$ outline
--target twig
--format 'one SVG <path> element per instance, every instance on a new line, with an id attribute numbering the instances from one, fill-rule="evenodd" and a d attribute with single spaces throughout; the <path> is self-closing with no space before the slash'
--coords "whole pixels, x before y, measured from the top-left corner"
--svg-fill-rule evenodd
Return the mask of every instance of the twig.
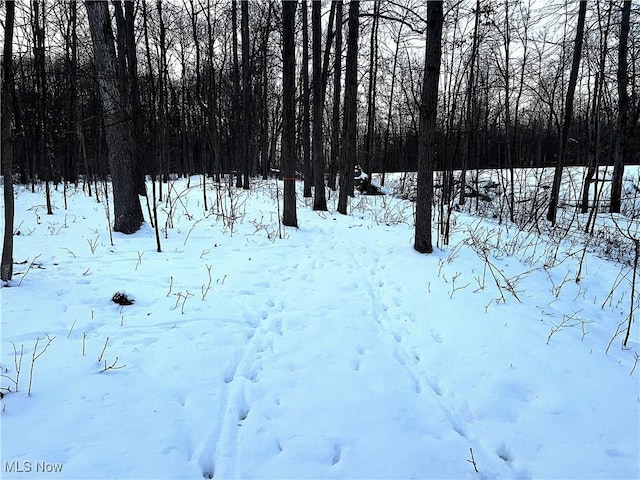
<path id="1" fill-rule="evenodd" d="M 477 467 L 477 464 L 474 457 L 473 449 L 470 447 L 471 460 L 467 459 L 467 462 L 471 463 L 473 466 L 476 473 L 479 473 L 479 471 Z"/>
<path id="2" fill-rule="evenodd" d="M 455 272 L 457 273 L 452 276 L 452 289 L 450 295 L 450 299 L 452 299 L 456 291 L 461 290 L 467 288 L 470 284 L 471 283 L 464 284 L 466 285 L 456 287 L 455 284 L 456 280 L 461 276 L 461 272 Z"/>
<path id="3" fill-rule="evenodd" d="M 107 347 L 108 341 L 109 341 L 109 337 L 107 335 L 106 340 L 101 353 L 98 358 L 98 362 L 101 362 L 104 354 Z"/>
<path id="4" fill-rule="evenodd" d="M 98 234 L 95 239 L 91 240 L 92 239 L 87 239 L 87 242 L 90 248 L 91 253 L 94 254 L 97 248 L 100 235 Z"/>
<path id="5" fill-rule="evenodd" d="M 20 355 L 18 355 L 16 345 L 12 342 L 14 350 L 14 363 L 16 372 L 15 379 L 9 376 L 4 374 L 0 374 L 0 377 L 6 378 L 10 380 L 14 384 L 16 393 L 18 391 L 19 385 L 19 378 L 21 369 L 21 365 L 24 351 L 24 345 L 21 345 Z M 10 386 L 5 388 L 9 392 L 11 392 Z M 8 369 L 3 371 L 8 372 Z"/>
<path id="6" fill-rule="evenodd" d="M 33 352 L 29 378 L 28 395 L 31 396 L 31 389 L 32 385 L 33 373 L 35 362 L 47 349 L 56 337 L 49 337 L 49 335 L 46 335 L 47 343 L 41 351 L 37 354 L 37 349 L 39 341 L 44 339 L 46 337 L 38 337 L 35 343 Z"/>
<path id="7" fill-rule="evenodd" d="M 211 287 L 212 279 L 211 274 L 211 270 L 212 266 L 207 264 L 205 264 L 208 274 L 208 283 L 205 288 L 204 283 L 202 286 L 202 298 L 204 301 Z"/>
<path id="8" fill-rule="evenodd" d="M 25 272 L 22 276 L 18 284 L 18 286 L 20 286 L 22 282 L 35 263 L 35 261 L 42 255 L 40 254 L 36 256 L 35 256 L 31 262 L 30 262 L 29 266 Z"/>
<path id="9" fill-rule="evenodd" d="M 117 355 L 114 361 L 111 365 L 107 366 L 107 363 L 105 359 L 104 363 L 104 367 L 101 371 L 101 373 L 110 370 L 115 370 L 124 368 L 127 365 L 116 366 L 118 367 L 115 366 L 120 358 Z"/>
<path id="10" fill-rule="evenodd" d="M 634 365 L 630 373 L 631 377 L 632 376 L 640 359 L 640 355 L 636 352 L 635 351 L 634 360 Z"/>
<path id="11" fill-rule="evenodd" d="M 184 298 L 181 309 L 181 314 L 184 314 L 184 308 L 187 300 L 189 296 L 194 296 L 187 290 L 186 289 L 186 293 L 183 298 Z"/>
<path id="12" fill-rule="evenodd" d="M 69 339 L 73 329 L 77 321 L 77 319 L 74 319 L 74 321 L 69 331 L 67 338 L 67 340 Z"/>

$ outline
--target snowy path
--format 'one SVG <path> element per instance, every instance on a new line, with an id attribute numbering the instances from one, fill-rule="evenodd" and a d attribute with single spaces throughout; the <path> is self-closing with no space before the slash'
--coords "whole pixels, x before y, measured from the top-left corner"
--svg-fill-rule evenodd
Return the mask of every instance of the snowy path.
<path id="1" fill-rule="evenodd" d="M 2 459 L 5 478 L 23 478 L 17 468 L 36 461 L 64 464 L 57 478 L 374 478 L 397 479 L 420 478 L 638 478 L 638 372 L 633 373 L 638 346 L 636 329 L 629 350 L 614 348 L 604 353 L 616 325 L 626 317 L 626 286 L 619 266 L 587 254 L 580 284 L 574 281 L 577 256 L 572 254 L 556 268 L 525 264 L 518 253 L 493 258 L 494 267 L 517 281 L 520 302 L 509 296 L 502 301 L 481 257 L 465 244 L 467 228 L 479 228 L 476 219 L 459 216 L 452 245 L 423 256 L 412 249 L 412 227 L 403 223 L 387 226 L 381 219 L 403 208 L 410 223 L 411 205 L 382 198 L 359 199 L 362 208 L 348 216 L 314 213 L 308 204 L 299 210 L 301 229 L 286 229 L 278 239 L 273 190 L 263 185 L 256 192 L 244 193 L 247 213 L 231 235 L 228 225 L 201 210 L 200 193 L 194 188 L 183 195 L 161 254 L 155 253 L 153 233 L 147 226 L 135 236 L 116 235 L 110 246 L 102 205 L 78 191 L 68 199 L 74 213 L 62 214 L 60 192 L 54 217 L 33 216 L 42 196 L 22 190 L 17 197 L 17 222 L 24 234 L 17 237 L 16 253 L 22 286 L 2 289 L 2 386 L 15 376 L 14 344 L 25 351 L 19 390 L 2 398 Z M 34 339 L 56 336 L 35 367 L 33 396 L 25 394 Z M 120 288 L 134 295 L 136 304 L 122 308 L 109 300 Z M 578 326 L 562 328 L 547 342 L 551 328 L 573 318 Z M 616 281 L 619 286 L 606 305 L 601 305 Z M 115 359 L 121 369 L 101 371 Z M 472 448 L 479 474 L 470 462 Z M 499 227 L 487 223 L 486 235 Z"/>
<path id="2" fill-rule="evenodd" d="M 288 471 L 295 477 L 336 478 L 357 470 L 365 478 L 411 478 L 423 476 L 435 460 L 443 477 L 459 477 L 473 469 L 465 460 L 470 448 L 481 449 L 465 420 L 472 421 L 466 403 L 457 399 L 454 391 L 443 397 L 439 379 L 420 353 L 441 341 L 435 330 L 428 338 L 410 340 L 410 324 L 416 322 L 415 304 L 403 305 L 407 286 L 401 264 L 389 268 L 388 263 L 394 261 L 394 250 L 407 247 L 388 246 L 386 255 L 378 255 L 380 245 L 371 246 L 359 228 L 353 228 L 354 236 L 337 238 L 332 233 L 306 238 L 303 229 L 295 242 L 290 240 L 272 264 L 261 263 L 260 250 L 248 251 L 250 267 L 238 274 L 260 279 L 242 307 L 249 330 L 246 344 L 227 365 L 225 402 L 199 458 L 204 477 L 217 478 L 277 477 Z M 492 468 L 494 475 L 517 476 L 503 461 Z M 460 459 L 446 465 L 452 450 L 460 451 Z M 320 240 L 334 248 L 317 248 Z"/>

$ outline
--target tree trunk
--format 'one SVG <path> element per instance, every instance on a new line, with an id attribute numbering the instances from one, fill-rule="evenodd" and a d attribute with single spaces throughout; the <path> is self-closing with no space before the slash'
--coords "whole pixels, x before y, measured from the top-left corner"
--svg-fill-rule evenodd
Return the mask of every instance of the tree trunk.
<path id="1" fill-rule="evenodd" d="M 168 64 L 167 53 L 166 30 L 162 8 L 162 0 L 157 0 L 156 4 L 158 15 L 159 39 L 158 80 L 158 89 L 157 132 L 157 141 L 158 153 L 157 158 L 158 162 L 157 167 L 160 183 L 159 196 L 162 200 L 162 192 L 163 182 L 166 182 L 168 178 L 168 137 L 170 134 L 167 127 L 168 107 L 169 100 L 168 95 Z"/>
<path id="2" fill-rule="evenodd" d="M 268 47 L 269 33 L 271 29 L 272 4 L 269 4 L 266 25 L 266 30 L 263 37 L 263 41 L 261 46 L 262 58 L 262 90 L 260 100 L 260 110 L 262 117 L 262 121 L 260 126 L 261 164 L 262 176 L 265 181 L 268 177 L 270 168 L 269 163 L 269 115 L 268 86 L 269 72 L 268 63 L 269 51 Z"/>
<path id="3" fill-rule="evenodd" d="M 626 159 L 627 149 L 627 134 L 629 98 L 627 90 L 628 82 L 628 64 L 627 57 L 630 20 L 631 0 L 626 0 L 623 5 L 618 53 L 617 85 L 618 91 L 618 118 L 616 128 L 616 138 L 614 168 L 612 182 L 612 187 L 610 213 L 620 213 L 621 209 L 621 200 L 624 168 Z"/>
<path id="4" fill-rule="evenodd" d="M 233 61 L 233 76 L 232 111 L 233 125 L 232 135 L 233 147 L 233 167 L 236 171 L 237 178 L 236 181 L 236 187 L 242 187 L 241 162 L 241 148 L 240 143 L 241 141 L 239 133 L 241 129 L 240 102 L 240 80 L 238 56 L 237 21 L 237 0 L 232 0 L 232 39 Z"/>
<path id="5" fill-rule="evenodd" d="M 323 111 L 324 101 L 322 67 L 321 34 L 321 0 L 313 0 L 312 5 L 312 40 L 313 62 L 313 134 L 312 143 L 314 178 L 314 195 L 313 210 L 327 211 L 327 207 L 325 191 L 324 172 L 323 125 Z"/>
<path id="6" fill-rule="evenodd" d="M 103 114 L 113 189 L 114 213 L 114 231 L 130 234 L 136 232 L 144 221 L 140 203 L 135 186 L 135 170 L 132 153 L 129 123 L 130 117 L 121 98 L 118 86 L 114 40 L 107 3 L 99 1 L 85 1 L 94 50 L 97 77 L 103 110 Z"/>
<path id="7" fill-rule="evenodd" d="M 143 115 L 140 97 L 140 92 L 138 79 L 137 58 L 135 36 L 135 13 L 133 1 L 124 1 L 125 19 L 125 35 L 127 62 L 127 71 L 129 83 L 129 100 L 131 105 L 133 142 L 136 182 L 136 188 L 138 195 L 147 196 L 145 178 L 145 165 L 143 152 L 148 148 L 148 141 L 143 136 Z"/>
<path id="8" fill-rule="evenodd" d="M 384 186 L 387 166 L 388 162 L 388 156 L 390 135 L 392 120 L 393 110 L 394 90 L 395 92 L 396 76 L 400 44 L 404 23 L 400 23 L 399 29 L 397 37 L 394 39 L 395 43 L 395 50 L 391 78 L 391 83 L 389 97 L 389 104 L 387 114 L 387 120 L 384 139 L 384 147 L 382 159 L 381 186 Z"/>
<path id="9" fill-rule="evenodd" d="M 465 152 L 462 159 L 461 184 L 459 200 L 459 205 L 464 205 L 466 202 L 465 197 L 467 170 L 469 164 L 474 165 L 470 161 L 472 155 L 474 135 L 473 131 L 477 125 L 474 120 L 474 110 L 473 106 L 476 101 L 475 90 L 475 74 L 476 62 L 479 40 L 478 35 L 478 31 L 480 15 L 480 0 L 477 0 L 474 15 L 474 26 L 469 64 L 469 73 L 466 93 L 465 134 Z"/>
<path id="10" fill-rule="evenodd" d="M 241 1 L 241 30 L 242 52 L 242 79 L 243 83 L 242 94 L 242 131 L 243 135 L 242 142 L 242 162 L 244 173 L 244 177 L 243 188 L 247 191 L 250 187 L 249 177 L 251 172 L 249 150 L 250 138 L 249 129 L 251 117 L 250 112 L 251 104 L 251 91 L 249 65 L 249 46 L 248 1 Z"/>
<path id="11" fill-rule="evenodd" d="M 12 279 L 13 269 L 13 244 L 14 210 L 13 167 L 13 145 L 11 119 L 12 115 L 12 93 L 14 82 L 12 52 L 13 31 L 15 15 L 15 1 L 5 1 L 6 12 L 3 52 L 3 67 L 1 98 L 1 104 L 0 137 L 3 181 L 4 215 L 4 231 L 2 255 L 0 265 L 0 278 L 4 283 Z"/>
<path id="12" fill-rule="evenodd" d="M 420 122 L 418 138 L 418 169 L 414 249 L 421 253 L 429 253 L 433 252 L 432 239 L 432 222 L 431 218 L 433 197 L 433 166 L 435 159 L 436 137 L 436 125 L 438 85 L 440 73 L 442 32 L 443 20 L 443 1 L 430 1 L 427 5 L 427 33 L 425 57 L 425 66 L 420 109 Z"/>
<path id="13" fill-rule="evenodd" d="M 598 17 L 600 37 L 600 55 L 598 69 L 595 75 L 593 101 L 588 129 L 588 139 L 589 143 L 588 164 L 583 184 L 581 208 L 581 213 L 587 213 L 589 209 L 589 201 L 591 185 L 599 167 L 600 147 L 601 136 L 600 127 L 600 121 L 602 97 L 605 77 L 604 70 L 606 65 L 608 45 L 608 40 L 613 2 L 609 2 L 606 18 L 606 23 L 604 27 L 602 24 L 602 15 L 600 15 L 600 0 L 596 4 Z M 594 186 L 594 195 L 593 212 L 595 213 L 598 186 L 596 182 Z M 585 227 L 585 232 L 589 231 L 589 221 Z"/>
<path id="14" fill-rule="evenodd" d="M 78 136 L 77 131 L 79 127 L 77 117 L 77 2 L 69 2 L 68 6 L 69 10 L 69 23 L 65 37 L 65 65 L 66 87 L 68 90 L 68 102 L 66 112 L 67 116 L 66 123 L 65 143 L 66 153 L 66 160 L 62 171 L 65 181 L 74 182 L 77 186 L 78 178 L 78 166 L 77 155 L 79 148 Z"/>
<path id="15" fill-rule="evenodd" d="M 509 190 L 508 203 L 510 222 L 514 223 L 515 196 L 514 185 L 514 170 L 512 154 L 511 131 L 512 127 L 511 122 L 511 90 L 510 85 L 511 81 L 510 56 L 511 30 L 509 8 L 509 0 L 505 0 L 504 47 L 505 60 L 503 76 L 504 76 L 504 84 L 505 104 L 504 108 L 505 114 L 505 147 L 506 165 L 509 170 Z"/>
<path id="16" fill-rule="evenodd" d="M 302 55 L 302 84 L 301 88 L 302 104 L 302 131 L 303 167 L 303 195 L 306 199 L 312 197 L 312 182 L 311 145 L 310 116 L 309 74 L 308 70 L 309 60 L 308 20 L 308 2 L 304 0 L 301 2 L 302 14 L 302 32 L 303 36 Z"/>
<path id="17" fill-rule="evenodd" d="M 48 95 L 47 88 L 47 82 L 45 62 L 45 25 L 46 27 L 44 1 L 42 7 L 42 12 L 40 12 L 39 0 L 33 0 L 32 5 L 32 26 L 34 46 L 35 88 L 37 94 L 36 101 L 37 130 L 36 149 L 36 157 L 44 174 L 45 186 L 45 195 L 47 214 L 53 215 L 50 191 L 50 183 L 52 175 L 52 168 L 51 159 L 49 155 L 47 138 L 48 128 L 47 99 Z"/>
<path id="18" fill-rule="evenodd" d="M 284 185 L 283 214 L 283 225 L 297 227 L 296 197 L 295 186 L 295 16 L 296 2 L 282 0 L 283 12 L 283 121 L 283 126 L 281 150 L 282 160 L 282 170 Z"/>
<path id="19" fill-rule="evenodd" d="M 373 158 L 375 122 L 376 110 L 376 86 L 378 62 L 378 36 L 379 14 L 380 2 L 374 2 L 373 18 L 373 22 L 370 40 L 369 75 L 367 102 L 367 131 L 365 140 L 364 163 L 364 171 L 367 176 L 364 182 L 364 192 L 370 193 L 371 189 L 371 182 Z"/>
<path id="20" fill-rule="evenodd" d="M 345 79 L 345 92 L 343 114 L 343 122 L 342 141 L 340 153 L 340 173 L 339 184 L 340 188 L 337 211 L 342 214 L 347 215 L 347 198 L 352 192 L 352 183 L 356 150 L 357 104 L 357 59 L 358 37 L 359 7 L 359 1 L 352 0 L 349 5 L 347 51 Z"/>
<path id="21" fill-rule="evenodd" d="M 566 154 L 566 148 L 573 111 L 574 92 L 576 87 L 583 40 L 583 36 L 586 10 L 586 0 L 580 0 L 578 20 L 575 42 L 572 64 L 566 98 L 564 117 L 561 135 L 559 152 L 555 169 L 547 220 L 555 225 L 557 215 L 557 211 L 564 161 Z"/>
<path id="22" fill-rule="evenodd" d="M 343 0 L 335 0 L 336 8 L 336 33 L 334 63 L 333 95 L 332 126 L 331 151 L 329 169 L 329 187 L 332 191 L 336 189 L 336 179 L 338 167 L 340 129 L 340 105 L 342 58 L 342 30 Z"/>

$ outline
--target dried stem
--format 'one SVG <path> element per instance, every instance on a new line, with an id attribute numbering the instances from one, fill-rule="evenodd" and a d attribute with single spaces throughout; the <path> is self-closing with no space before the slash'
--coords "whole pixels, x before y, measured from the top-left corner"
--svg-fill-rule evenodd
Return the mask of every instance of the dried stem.
<path id="1" fill-rule="evenodd" d="M 477 467 L 477 464 L 474 457 L 473 449 L 470 447 L 471 460 L 467 459 L 467 462 L 471 463 L 473 466 L 476 473 L 479 473 L 479 471 Z"/>
<path id="2" fill-rule="evenodd" d="M 104 354 L 106 350 L 108 344 L 109 338 L 107 335 L 105 343 L 101 352 L 101 353 L 98 358 L 98 362 L 101 362 Z"/>
<path id="3" fill-rule="evenodd" d="M 52 342 L 56 337 L 51 337 L 47 334 L 46 337 L 39 337 L 36 339 L 32 355 L 32 360 L 30 370 L 28 391 L 28 395 L 31 396 L 32 381 L 33 377 L 33 373 L 36 360 L 45 352 Z M 39 342 L 47 338 L 47 342 L 43 349 L 39 352 L 37 351 Z"/>

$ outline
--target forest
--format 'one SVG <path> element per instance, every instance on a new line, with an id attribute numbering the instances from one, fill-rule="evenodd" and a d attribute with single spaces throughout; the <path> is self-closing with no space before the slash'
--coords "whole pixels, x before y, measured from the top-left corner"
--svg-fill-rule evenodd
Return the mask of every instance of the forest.
<path id="1" fill-rule="evenodd" d="M 443 0 L 297 0 L 117 0 L 105 1 L 27 0 L 0 2 L 2 56 L 1 139 L 3 247 L 0 268 L 0 477 L 9 479 L 41 474 L 61 479 L 304 478 L 351 479 L 534 478 L 637 479 L 640 475 L 638 276 L 640 272 L 640 4 L 636 1 Z"/>
<path id="2" fill-rule="evenodd" d="M 217 180 L 229 174 L 238 187 L 250 188 L 249 177 L 278 174 L 304 182 L 304 196 L 324 196 L 322 184 L 335 191 L 341 169 L 380 173 L 383 187 L 386 173 L 418 170 L 419 140 L 427 134 L 434 155 L 426 160 L 439 175 L 446 201 L 453 204 L 456 189 L 463 204 L 468 170 L 499 168 L 586 166 L 580 208 L 588 209 L 590 186 L 599 184 L 598 166 L 614 165 L 611 210 L 620 211 L 622 167 L 638 163 L 639 74 L 638 5 L 631 2 L 598 1 L 593 4 L 523 0 L 444 2 L 440 33 L 436 117 L 430 132 L 420 130 L 426 67 L 427 2 L 409 0 L 377 2 L 311 2 L 293 3 L 292 48 L 285 52 L 283 7 L 274 1 L 188 0 L 167 2 L 91 2 L 41 1 L 4 3 L 3 108 L 4 175 L 22 184 L 86 185 L 127 170 L 137 192 L 145 196 L 144 175 L 160 180 L 158 196 L 163 198 L 163 183 L 172 175 L 199 175 Z M 292 66 L 294 102 L 290 108 L 284 94 L 286 64 Z M 284 113 L 292 107 L 293 138 L 286 140 Z M 290 172 L 285 172 L 283 144 L 292 141 Z M 356 140 L 351 152 L 343 151 L 347 129 Z M 107 152 L 118 149 L 123 160 L 118 168 Z M 513 195 L 513 173 L 504 186 Z M 557 185 L 553 184 L 553 201 L 557 203 Z M 355 50 L 350 60 L 348 50 L 351 41 Z M 365 179 L 364 191 L 371 190 L 370 180 Z M 324 208 L 322 197 L 313 208 Z M 345 190 L 354 188 L 349 178 Z"/>

